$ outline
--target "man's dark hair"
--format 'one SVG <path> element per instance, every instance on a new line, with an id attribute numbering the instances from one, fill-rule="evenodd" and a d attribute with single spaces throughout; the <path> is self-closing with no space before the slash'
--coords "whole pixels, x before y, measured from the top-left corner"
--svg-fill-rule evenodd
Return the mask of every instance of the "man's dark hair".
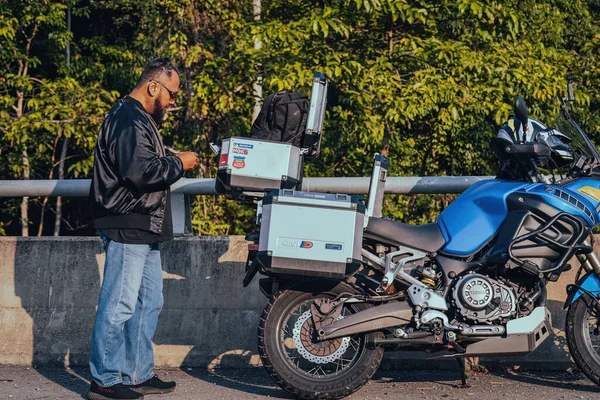
<path id="1" fill-rule="evenodd" d="M 167 57 L 153 59 L 147 63 L 135 86 L 139 87 L 145 83 L 155 78 L 163 72 L 165 72 L 170 79 L 174 71 L 179 75 L 177 68 Z"/>

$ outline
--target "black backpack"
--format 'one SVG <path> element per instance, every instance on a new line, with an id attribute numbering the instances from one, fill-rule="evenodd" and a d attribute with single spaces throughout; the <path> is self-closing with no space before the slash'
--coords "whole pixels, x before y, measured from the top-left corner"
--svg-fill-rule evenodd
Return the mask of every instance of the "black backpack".
<path id="1" fill-rule="evenodd" d="M 253 138 L 284 142 L 297 147 L 301 147 L 304 134 L 306 130 L 308 113 L 310 106 L 310 102 L 307 95 L 297 92 L 282 91 L 271 94 L 266 98 L 259 114 L 252 126 L 250 136 Z"/>

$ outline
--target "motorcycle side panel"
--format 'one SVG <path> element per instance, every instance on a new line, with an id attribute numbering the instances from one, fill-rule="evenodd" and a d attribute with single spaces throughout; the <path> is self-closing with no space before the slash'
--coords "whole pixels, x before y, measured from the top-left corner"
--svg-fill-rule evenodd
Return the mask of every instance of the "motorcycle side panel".
<path id="1" fill-rule="evenodd" d="M 589 196 L 584 194 L 583 192 L 595 195 L 589 182 L 587 183 L 578 183 L 581 181 L 589 181 L 594 182 L 597 188 L 600 181 L 589 179 L 581 179 L 562 187 L 557 185 L 533 184 L 524 189 L 527 193 L 539 195 L 544 201 L 563 212 L 580 217 L 586 221 L 588 225 L 592 227 L 596 225 L 598 220 L 598 216 L 596 210 L 598 203 L 593 201 Z M 598 190 L 598 196 L 600 196 L 600 190 Z"/>
<path id="2" fill-rule="evenodd" d="M 600 180 L 589 178 L 580 178 L 564 186 L 564 189 L 568 190 L 570 195 L 577 197 L 577 199 L 581 201 L 589 207 L 593 215 L 595 221 L 594 225 L 600 223 Z"/>
<path id="3" fill-rule="evenodd" d="M 441 213 L 437 221 L 446 240 L 446 245 L 441 249 L 444 253 L 462 256 L 471 255 L 479 249 L 496 233 L 508 214 L 508 209 L 506 199 L 508 195 L 529 185 L 529 183 L 499 180 L 484 180 L 477 183 L 462 194 Z"/>

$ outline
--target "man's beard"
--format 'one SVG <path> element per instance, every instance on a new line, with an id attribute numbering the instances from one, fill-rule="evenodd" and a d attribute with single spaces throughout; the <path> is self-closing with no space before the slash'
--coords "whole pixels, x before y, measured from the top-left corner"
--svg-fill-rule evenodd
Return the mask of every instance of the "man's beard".
<path id="1" fill-rule="evenodd" d="M 159 99 L 156 99 L 154 103 L 154 109 L 151 115 L 152 118 L 159 128 L 162 126 L 166 112 L 166 108 L 162 108 Z"/>

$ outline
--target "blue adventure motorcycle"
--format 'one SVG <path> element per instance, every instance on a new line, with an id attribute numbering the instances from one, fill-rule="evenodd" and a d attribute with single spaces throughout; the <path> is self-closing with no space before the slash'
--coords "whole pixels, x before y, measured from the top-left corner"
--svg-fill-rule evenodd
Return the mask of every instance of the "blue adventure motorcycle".
<path id="1" fill-rule="evenodd" d="M 370 217 L 363 233 L 360 263 L 339 279 L 283 274 L 267 269 L 257 261 L 258 235 L 247 237 L 256 243 L 251 245 L 245 285 L 260 271 L 260 288 L 270 299 L 263 312 L 258 330 L 259 352 L 264 366 L 277 384 L 298 398 L 338 398 L 346 396 L 362 387 L 377 370 L 385 350 L 448 351 L 437 358 L 456 358 L 460 367 L 463 385 L 468 385 L 464 365 L 464 357 L 525 355 L 535 350 L 552 332 L 551 316 L 546 304 L 546 284 L 557 280 L 575 259 L 580 265 L 577 282 L 568 286 L 566 337 L 571 354 L 578 367 L 595 383 L 600 384 L 600 332 L 598 295 L 600 291 L 600 261 L 594 252 L 592 230 L 600 221 L 600 153 L 570 115 L 566 101 L 573 99 L 572 86 L 569 82 L 569 98 L 564 100 L 555 128 L 540 127 L 528 143 L 516 134 L 513 141 L 497 137 L 492 144 L 502 166 L 497 179 L 478 182 L 461 195 L 442 212 L 435 223 L 415 226 L 380 217 L 380 209 Z M 369 198 L 370 208 L 382 200 L 387 160 L 377 155 Z M 528 126 L 527 108 L 519 97 L 515 104 L 515 118 L 524 127 Z M 558 177 L 544 173 L 560 169 L 568 171 Z"/>

